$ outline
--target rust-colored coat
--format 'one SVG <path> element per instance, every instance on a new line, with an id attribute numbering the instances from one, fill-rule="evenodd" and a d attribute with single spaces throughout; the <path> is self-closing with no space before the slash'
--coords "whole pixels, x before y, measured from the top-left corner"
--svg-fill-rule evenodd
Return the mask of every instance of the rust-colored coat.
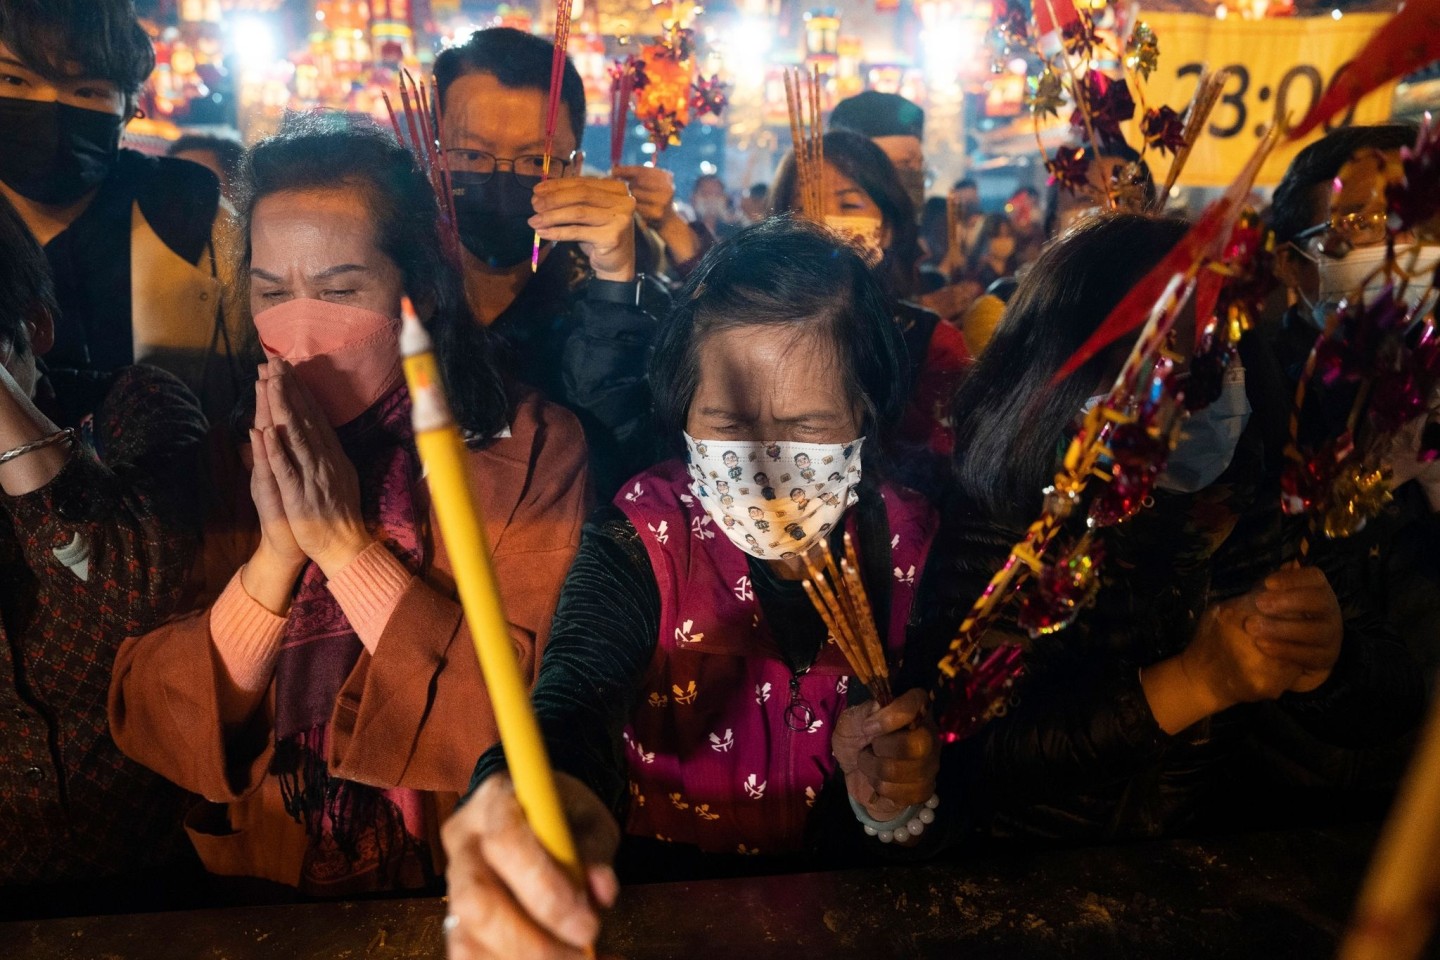
<path id="1" fill-rule="evenodd" d="M 303 828 L 283 810 L 277 778 L 268 773 L 274 747 L 273 690 L 244 730 L 222 730 L 218 691 L 223 669 L 211 639 L 209 605 L 258 544 L 258 523 L 249 499 L 247 474 L 232 447 L 214 480 L 224 496 L 208 522 L 203 564 L 205 608 L 124 643 L 118 654 L 109 698 L 113 737 L 125 754 L 206 799 L 187 816 L 186 828 L 206 868 L 218 874 L 262 877 L 291 885 L 297 884 L 306 844 Z M 449 560 L 431 514 L 430 568 L 409 583 L 372 655 L 363 652 L 337 698 L 330 724 L 329 770 L 335 776 L 385 788 L 402 787 L 426 792 L 433 864 L 442 868 L 438 826 L 468 785 L 477 757 L 498 740 L 488 697 L 455 593 Z M 562 408 L 530 398 L 518 407 L 509 436 L 471 454 L 472 487 L 485 521 L 501 596 L 524 674 L 533 681 L 563 580 L 576 550 L 585 513 L 586 449 L 578 421 Z"/>

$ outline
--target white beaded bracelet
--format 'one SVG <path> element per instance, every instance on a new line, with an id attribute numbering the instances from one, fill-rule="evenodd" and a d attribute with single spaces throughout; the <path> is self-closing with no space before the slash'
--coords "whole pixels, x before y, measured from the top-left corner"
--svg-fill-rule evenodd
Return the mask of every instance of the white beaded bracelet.
<path id="1" fill-rule="evenodd" d="M 939 803 L 938 794 L 933 794 L 924 804 L 910 806 L 894 819 L 885 822 L 875 821 L 853 797 L 849 797 L 853 812 L 862 825 L 867 836 L 875 837 L 882 843 L 904 843 L 921 835 L 926 827 L 934 822 L 936 809 Z"/>

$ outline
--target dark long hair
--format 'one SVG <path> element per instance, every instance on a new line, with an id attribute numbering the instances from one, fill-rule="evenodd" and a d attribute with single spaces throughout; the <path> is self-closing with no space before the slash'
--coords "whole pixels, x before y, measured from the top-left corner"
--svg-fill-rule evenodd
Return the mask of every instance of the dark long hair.
<path id="1" fill-rule="evenodd" d="M 917 211 L 901 183 L 894 166 L 882 150 L 866 137 L 847 131 L 833 131 L 823 136 L 825 160 L 852 181 L 876 204 L 890 233 L 890 240 L 885 259 L 877 269 L 889 295 L 897 299 L 905 299 L 913 295 L 916 290 L 919 255 Z M 796 206 L 797 178 L 792 154 L 787 154 L 778 170 L 771 194 L 771 211 L 776 214 L 794 211 Z"/>
<path id="2" fill-rule="evenodd" d="M 0 194 L 0 347 L 11 347 L 17 356 L 24 357 L 32 349 L 25 323 L 35 318 L 37 310 L 56 318 L 59 312 L 46 255 L 16 210 L 4 196 Z"/>
<path id="3" fill-rule="evenodd" d="M 1000 273 L 1004 276 L 1011 276 L 1015 273 L 1019 237 L 1018 232 L 1004 214 L 994 213 L 985 216 L 974 246 L 967 259 L 967 270 L 972 274 L 976 274 L 984 263 L 988 260 L 989 245 L 999 234 L 1002 229 L 1009 229 L 1011 234 L 1016 240 L 1016 250 L 1007 258 L 1006 269 Z"/>
<path id="4" fill-rule="evenodd" d="M 1122 340 L 1055 386 L 1049 382 L 1064 362 L 1086 341 L 1129 290 L 1175 246 L 1187 228 L 1183 221 L 1121 212 L 1085 220 L 1045 249 L 1019 284 L 994 335 L 954 398 L 956 484 L 963 499 L 993 518 L 1019 526 L 1032 520 L 1044 488 L 1053 476 L 1058 446 L 1087 399 L 1101 390 L 1104 377 L 1117 370 L 1134 339 Z"/>
<path id="5" fill-rule="evenodd" d="M 444 258 L 439 237 L 439 210 L 434 192 L 409 151 L 373 122 L 315 113 L 289 117 L 278 134 L 250 150 L 243 169 L 238 213 L 244 238 L 240 282 L 247 283 L 251 257 L 250 228 L 256 206 L 265 196 L 290 191 L 353 188 L 363 196 L 374 225 L 376 246 L 400 268 L 404 290 L 424 316 L 434 339 L 450 402 L 460 426 L 480 437 L 492 437 L 507 426 L 510 410 L 504 380 L 495 361 L 492 336 L 469 314 L 458 269 Z"/>
<path id="6" fill-rule="evenodd" d="M 653 351 L 649 377 L 658 421 L 672 438 L 683 430 L 699 379 L 699 346 L 713 333 L 748 325 L 781 325 L 816 331 L 834 347 L 849 397 L 863 412 L 862 433 L 869 438 L 864 454 L 879 450 L 902 410 L 908 393 L 904 343 L 889 310 L 887 298 L 863 260 L 832 232 L 797 218 L 778 217 L 745 230 L 711 249 L 679 295 Z"/>

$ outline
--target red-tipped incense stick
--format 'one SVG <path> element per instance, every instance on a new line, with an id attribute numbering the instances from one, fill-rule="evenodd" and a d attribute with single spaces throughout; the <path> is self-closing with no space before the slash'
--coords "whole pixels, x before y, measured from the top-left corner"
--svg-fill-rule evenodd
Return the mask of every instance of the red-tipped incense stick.
<path id="1" fill-rule="evenodd" d="M 612 77 L 611 96 L 611 166 L 612 170 L 622 163 L 624 145 L 628 124 L 630 103 L 633 91 L 634 65 L 632 56 L 623 61 L 617 61 Z"/>
<path id="2" fill-rule="evenodd" d="M 568 39 L 574 0 L 557 0 L 551 75 L 545 127 L 542 181 L 548 180 L 553 151 L 553 146 L 568 48 Z M 531 265 L 533 273 L 538 271 L 538 265 L 541 239 L 537 231 L 534 236 Z"/>
<path id="3" fill-rule="evenodd" d="M 381 93 L 398 141 L 412 152 L 417 165 L 430 183 L 439 207 L 441 223 L 440 238 L 446 257 L 458 267 L 461 262 L 460 246 L 448 159 L 442 146 L 437 91 L 433 83 L 427 88 L 406 70 L 401 70 L 398 83 L 402 111 L 397 114 L 389 92 Z"/>

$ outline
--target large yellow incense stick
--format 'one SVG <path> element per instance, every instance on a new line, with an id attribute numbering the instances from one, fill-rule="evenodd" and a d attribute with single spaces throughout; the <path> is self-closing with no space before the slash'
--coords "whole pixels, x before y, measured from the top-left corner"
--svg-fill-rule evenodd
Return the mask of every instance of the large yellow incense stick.
<path id="1" fill-rule="evenodd" d="M 449 409 L 430 340 L 407 297 L 403 302 L 400 347 L 406 380 L 411 396 L 415 441 L 424 469 L 443 541 L 447 546 L 459 597 L 478 657 L 519 803 L 541 844 L 584 887 L 584 874 L 559 798 L 542 738 L 520 670 L 489 559 L 490 553 L 481 519 L 470 491 L 466 448 Z"/>
<path id="2" fill-rule="evenodd" d="M 1435 928 L 1440 877 L 1437 857 L 1440 853 L 1440 701 L 1436 702 L 1411 760 L 1410 767 L 1387 820 L 1358 900 L 1355 915 L 1338 953 L 1340 960 L 1410 960 L 1422 956 Z"/>

